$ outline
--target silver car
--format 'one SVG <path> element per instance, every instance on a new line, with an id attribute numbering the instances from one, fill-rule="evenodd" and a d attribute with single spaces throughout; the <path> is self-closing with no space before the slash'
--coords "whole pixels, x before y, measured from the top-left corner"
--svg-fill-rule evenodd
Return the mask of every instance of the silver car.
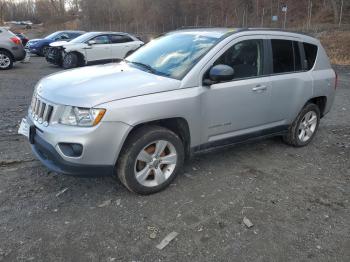
<path id="1" fill-rule="evenodd" d="M 59 173 L 75 175 L 89 175 L 117 174 L 122 182 L 129 190 L 141 194 L 155 193 L 167 187 L 182 169 L 185 159 L 199 152 L 261 137 L 282 136 L 287 144 L 297 147 L 308 145 L 315 135 L 321 118 L 328 113 L 333 103 L 336 86 L 336 75 L 319 41 L 307 35 L 270 30 L 254 29 L 201 28 L 180 30 L 168 33 L 142 47 L 122 62 L 70 70 L 45 77 L 36 85 L 28 116 L 22 120 L 19 132 L 28 137 L 35 155 L 50 169 Z"/>
<path id="2" fill-rule="evenodd" d="M 12 68 L 14 62 L 23 60 L 25 58 L 26 54 L 20 38 L 7 29 L 3 27 L 0 27 L 0 70 L 6 70 Z"/>

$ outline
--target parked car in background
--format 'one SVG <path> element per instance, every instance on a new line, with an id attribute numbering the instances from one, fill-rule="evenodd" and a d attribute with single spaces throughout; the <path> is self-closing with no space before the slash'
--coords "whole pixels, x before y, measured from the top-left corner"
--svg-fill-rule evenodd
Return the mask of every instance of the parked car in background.
<path id="1" fill-rule="evenodd" d="M 49 45 L 54 42 L 59 41 L 69 41 L 85 33 L 84 31 L 58 31 L 49 35 L 42 39 L 33 39 L 27 42 L 26 48 L 30 51 L 28 52 L 41 56 L 45 56 L 49 48 Z"/>
<path id="2" fill-rule="evenodd" d="M 116 61 L 123 59 L 145 43 L 134 36 L 126 33 L 118 32 L 89 32 L 69 42 L 57 42 L 50 44 L 50 48 L 46 56 L 46 60 L 50 63 L 61 66 L 67 69 L 92 64 Z"/>
<path id="3" fill-rule="evenodd" d="M 25 50 L 19 37 L 18 37 L 6 28 L 0 27 L 0 70 L 4 70 L 12 68 L 14 62 L 23 60 L 25 58 L 26 54 Z"/>
<path id="4" fill-rule="evenodd" d="M 336 93 L 337 77 L 319 40 L 306 35 L 281 31 L 259 29 L 203 28 L 182 30 L 168 33 L 150 42 L 129 56 L 121 63 L 87 67 L 53 74 L 41 80 L 36 86 L 27 117 L 23 119 L 19 132 L 28 137 L 35 155 L 50 169 L 60 173 L 71 174 L 98 175 L 116 172 L 123 184 L 131 191 L 142 194 L 156 193 L 168 186 L 182 169 L 185 157 L 214 148 L 268 136 L 281 136 L 288 145 L 299 147 L 308 145 L 316 135 L 321 118 L 330 111 Z"/>
<path id="5" fill-rule="evenodd" d="M 25 34 L 21 33 L 15 33 L 16 36 L 20 38 L 23 46 L 27 46 L 26 45 L 29 40 L 29 39 Z"/>

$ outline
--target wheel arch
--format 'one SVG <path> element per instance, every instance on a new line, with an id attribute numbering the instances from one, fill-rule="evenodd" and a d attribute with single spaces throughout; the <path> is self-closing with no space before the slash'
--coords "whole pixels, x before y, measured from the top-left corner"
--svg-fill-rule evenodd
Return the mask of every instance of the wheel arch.
<path id="1" fill-rule="evenodd" d="M 11 57 L 13 61 L 15 60 L 13 55 L 9 50 L 4 48 L 0 48 L 0 51 L 3 51 L 8 53 Z"/>
<path id="2" fill-rule="evenodd" d="M 179 136 L 182 141 L 184 145 L 184 147 L 185 155 L 186 159 L 190 157 L 190 150 L 191 140 L 190 131 L 188 123 L 186 119 L 181 117 L 174 117 L 172 118 L 168 118 L 156 120 L 145 122 L 140 123 L 134 126 L 133 127 L 129 132 L 124 141 L 123 146 L 125 145 L 127 140 L 131 136 L 139 129 L 146 126 L 160 126 L 166 128 L 170 130 Z"/>
<path id="3" fill-rule="evenodd" d="M 78 66 L 84 66 L 86 63 L 85 55 L 80 52 L 76 50 L 70 50 L 72 51 L 68 51 L 67 54 L 72 53 L 76 54 L 78 58 Z"/>
<path id="4" fill-rule="evenodd" d="M 309 99 L 305 105 L 304 106 L 309 103 L 311 103 L 316 104 L 319 108 L 321 116 L 322 118 L 324 115 L 325 110 L 327 103 L 327 97 L 325 96 L 320 96 L 316 97 Z"/>

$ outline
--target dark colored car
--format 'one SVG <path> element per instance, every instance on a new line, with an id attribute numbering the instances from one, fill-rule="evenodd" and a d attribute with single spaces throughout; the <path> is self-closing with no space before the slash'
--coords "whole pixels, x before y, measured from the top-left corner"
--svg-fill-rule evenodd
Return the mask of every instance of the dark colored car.
<path id="1" fill-rule="evenodd" d="M 49 35 L 42 39 L 33 39 L 29 41 L 28 42 L 26 46 L 30 53 L 36 54 L 40 56 L 45 56 L 49 48 L 49 45 L 54 42 L 59 41 L 69 41 L 85 33 L 84 31 L 58 31 Z"/>
<path id="2" fill-rule="evenodd" d="M 25 35 L 22 33 L 15 33 L 17 37 L 19 37 L 21 40 L 23 46 L 27 46 L 26 45 L 29 40 L 29 38 Z"/>

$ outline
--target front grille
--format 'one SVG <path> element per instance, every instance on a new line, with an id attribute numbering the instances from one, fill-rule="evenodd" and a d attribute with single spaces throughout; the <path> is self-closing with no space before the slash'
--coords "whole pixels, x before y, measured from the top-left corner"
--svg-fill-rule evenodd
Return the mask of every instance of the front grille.
<path id="1" fill-rule="evenodd" d="M 30 109 L 31 113 L 33 118 L 41 124 L 43 124 L 47 127 L 50 122 L 50 121 L 54 107 L 54 106 L 47 103 L 43 101 L 37 96 L 34 93 Z"/>

